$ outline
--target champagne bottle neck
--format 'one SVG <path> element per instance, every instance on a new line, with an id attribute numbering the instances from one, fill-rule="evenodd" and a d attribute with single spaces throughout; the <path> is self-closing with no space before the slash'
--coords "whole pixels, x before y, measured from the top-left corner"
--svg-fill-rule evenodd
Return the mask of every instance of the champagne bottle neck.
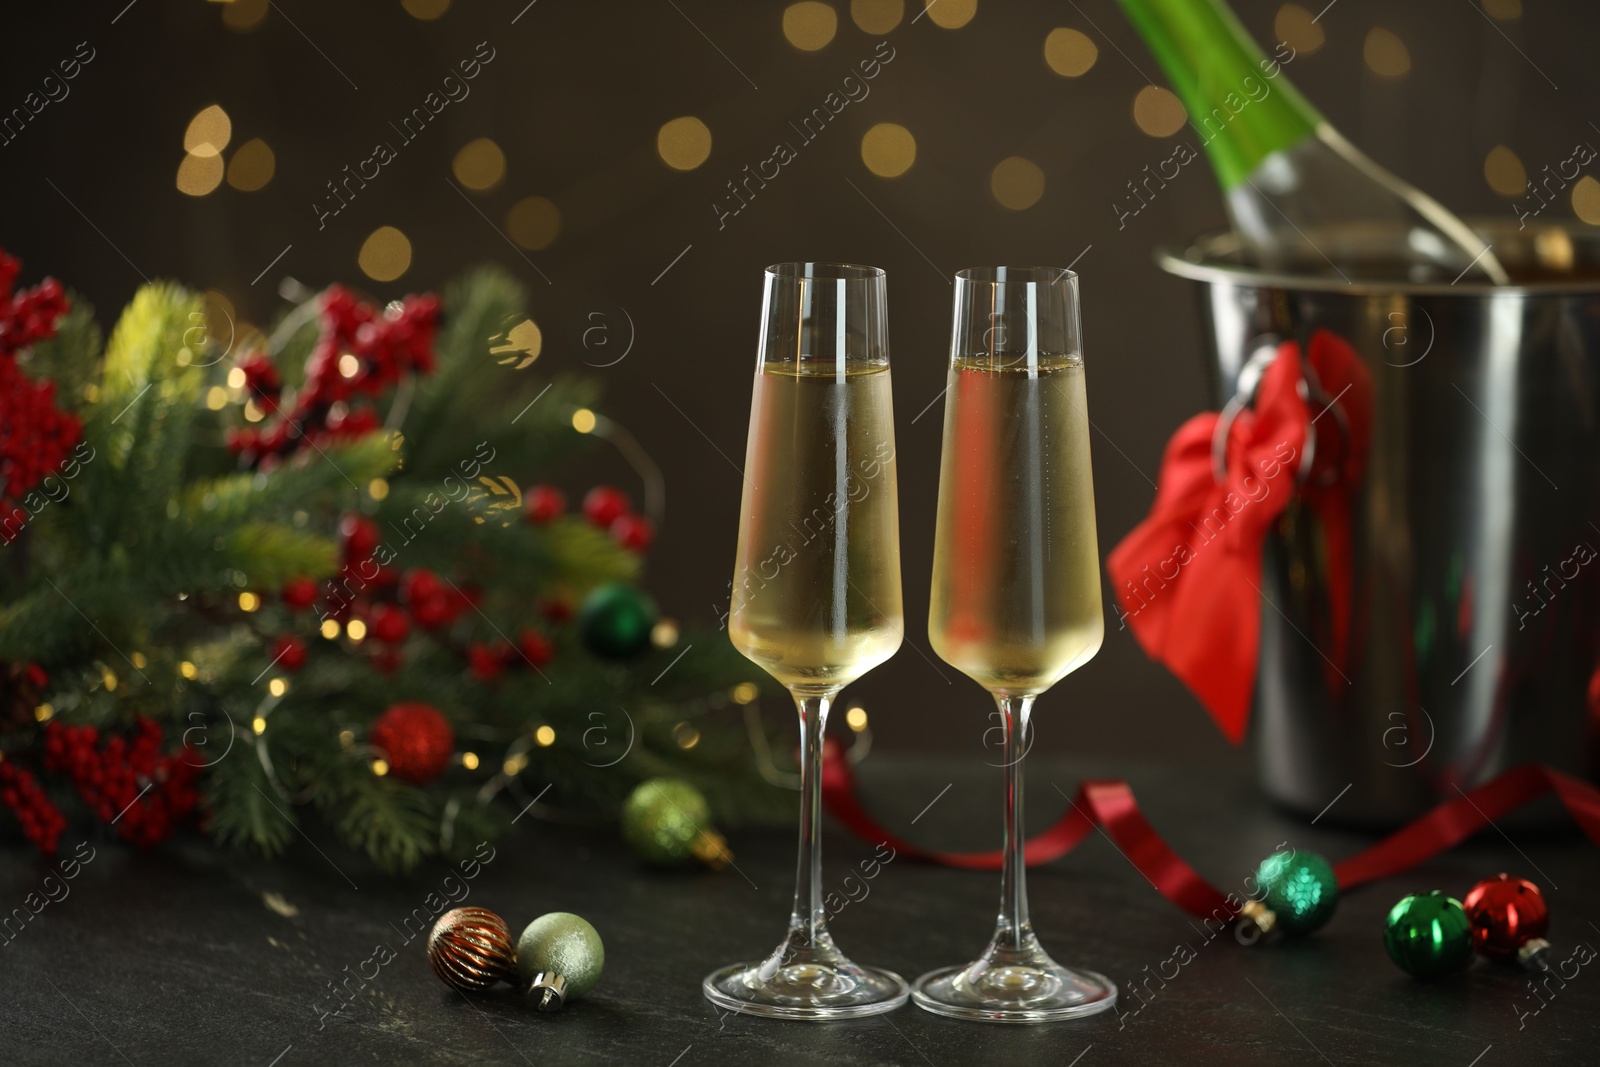
<path id="1" fill-rule="evenodd" d="M 1188 113 L 1190 124 L 1204 147 L 1225 191 L 1242 183 L 1266 157 L 1294 146 L 1310 136 L 1323 119 L 1282 74 L 1281 66 L 1293 58 L 1294 50 L 1284 43 L 1269 57 L 1264 54 L 1220 0 L 1119 0 L 1124 11 L 1159 62 Z"/>

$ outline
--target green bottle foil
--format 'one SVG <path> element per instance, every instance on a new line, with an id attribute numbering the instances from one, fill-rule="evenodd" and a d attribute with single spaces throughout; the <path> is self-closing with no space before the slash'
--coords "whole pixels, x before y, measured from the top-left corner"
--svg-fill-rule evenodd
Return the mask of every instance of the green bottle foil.
<path id="1" fill-rule="evenodd" d="M 1269 59 L 1220 0 L 1119 0 L 1121 7 L 1157 59 L 1184 106 L 1225 191 L 1242 183 L 1268 156 L 1296 145 L 1314 132 L 1323 118 L 1280 72 L 1281 63 L 1294 55 L 1285 44 Z"/>

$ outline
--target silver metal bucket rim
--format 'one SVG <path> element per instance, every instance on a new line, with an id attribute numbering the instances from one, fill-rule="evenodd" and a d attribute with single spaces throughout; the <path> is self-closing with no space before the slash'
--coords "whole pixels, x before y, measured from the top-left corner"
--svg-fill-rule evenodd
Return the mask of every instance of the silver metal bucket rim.
<path id="1" fill-rule="evenodd" d="M 1454 283 L 1416 283 L 1398 280 L 1348 282 L 1320 274 L 1300 274 L 1256 268 L 1228 261 L 1239 255 L 1240 243 L 1236 234 L 1226 231 L 1199 236 L 1184 248 L 1160 247 L 1154 257 L 1158 267 L 1171 274 L 1199 282 L 1260 288 L 1340 293 L 1357 296 L 1380 295 L 1481 297 L 1502 294 L 1547 295 L 1600 293 L 1600 276 L 1569 279 L 1553 278 L 1502 286 L 1471 280 Z M 1580 240 L 1592 244 L 1600 235 L 1600 230 L 1555 224 L 1540 224 L 1520 229 L 1503 220 L 1471 219 L 1472 226 L 1492 245 L 1506 240 Z"/>

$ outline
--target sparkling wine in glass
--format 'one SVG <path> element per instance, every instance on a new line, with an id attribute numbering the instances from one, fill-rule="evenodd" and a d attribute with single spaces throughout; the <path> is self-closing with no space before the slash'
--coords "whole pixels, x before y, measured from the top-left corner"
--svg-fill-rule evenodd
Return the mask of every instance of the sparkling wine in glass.
<path id="1" fill-rule="evenodd" d="M 888 1011 L 906 1002 L 909 988 L 894 972 L 856 965 L 837 948 L 827 928 L 820 855 L 820 791 L 824 725 L 838 690 L 894 655 L 903 637 L 895 463 L 883 272 L 872 267 L 819 263 L 787 263 L 769 267 L 751 413 L 729 629 L 733 645 L 790 690 L 800 715 L 802 796 L 798 867 L 793 908 L 786 937 L 764 960 L 728 966 L 705 977 L 703 994 L 721 1007 L 753 1014 L 798 1019 L 844 1018 Z"/>
<path id="2" fill-rule="evenodd" d="M 1004 1022 L 1036 1022 L 1082 1016 L 1110 1008 L 1118 998 L 1116 986 L 1100 974 L 1061 967 L 1042 947 L 1029 921 L 1023 850 L 1023 738 L 1037 697 L 1096 654 L 1104 634 L 1076 275 L 1064 269 L 997 267 L 966 270 L 956 275 L 954 325 L 945 413 L 929 628 L 931 644 L 940 657 L 988 690 L 996 701 L 1004 732 L 1005 828 L 1002 892 L 997 926 L 989 945 L 975 961 L 930 972 L 913 983 L 913 1000 L 925 1010 L 953 1017 Z"/>

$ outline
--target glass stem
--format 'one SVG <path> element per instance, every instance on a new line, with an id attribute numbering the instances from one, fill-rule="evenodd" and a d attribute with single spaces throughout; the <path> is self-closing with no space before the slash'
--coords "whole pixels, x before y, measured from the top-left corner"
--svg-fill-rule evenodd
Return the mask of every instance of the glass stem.
<path id="1" fill-rule="evenodd" d="M 797 935 L 806 947 L 816 947 L 818 940 L 827 937 L 821 867 L 821 793 L 824 729 L 833 694 L 807 695 L 794 693 L 800 719 L 801 739 L 800 753 L 801 801 L 796 887 L 791 922 L 791 940 Z"/>
<path id="2" fill-rule="evenodd" d="M 1004 730 L 1005 816 L 1004 859 L 1000 910 L 994 942 L 999 947 L 1022 950 L 1033 939 L 1027 901 L 1024 846 L 1025 840 L 1023 809 L 1023 767 L 1027 723 L 1034 701 L 1034 696 L 996 696 Z"/>

